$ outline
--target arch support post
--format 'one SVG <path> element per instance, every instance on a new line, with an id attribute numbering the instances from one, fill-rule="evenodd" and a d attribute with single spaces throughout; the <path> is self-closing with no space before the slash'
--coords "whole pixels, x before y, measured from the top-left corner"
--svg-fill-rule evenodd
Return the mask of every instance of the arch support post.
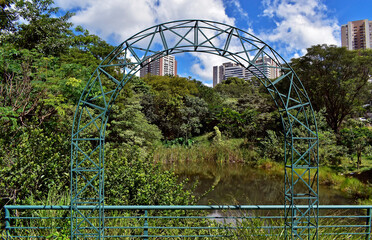
<path id="1" fill-rule="evenodd" d="M 310 130 L 304 132 L 308 134 L 307 136 L 298 137 L 295 130 L 290 136 L 286 136 L 285 141 L 285 162 L 284 166 L 285 172 L 284 188 L 285 196 L 285 239 L 318 239 L 318 225 L 319 187 L 318 185 L 319 179 L 318 143 L 318 136 Z M 309 208 L 299 208 L 300 205 L 307 205 Z"/>

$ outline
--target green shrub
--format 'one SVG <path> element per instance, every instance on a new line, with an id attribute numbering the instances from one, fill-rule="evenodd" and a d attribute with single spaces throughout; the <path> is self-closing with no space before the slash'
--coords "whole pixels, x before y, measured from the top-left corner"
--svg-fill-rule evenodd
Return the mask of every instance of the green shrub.
<path id="1" fill-rule="evenodd" d="M 105 189 L 106 204 L 119 205 L 185 205 L 194 203 L 194 197 L 191 190 L 185 190 L 185 181 L 179 183 L 177 177 L 173 172 L 164 170 L 158 162 L 154 164 L 152 155 L 141 156 L 139 149 L 135 147 L 131 149 L 126 149 L 127 153 L 122 149 L 120 150 L 107 148 L 106 152 Z"/>

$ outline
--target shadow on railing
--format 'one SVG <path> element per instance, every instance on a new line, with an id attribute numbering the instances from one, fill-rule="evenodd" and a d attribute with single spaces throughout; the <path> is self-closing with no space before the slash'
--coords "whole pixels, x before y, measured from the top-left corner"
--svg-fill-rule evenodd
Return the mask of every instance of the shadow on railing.
<path id="1" fill-rule="evenodd" d="M 239 239 L 248 239 L 254 237 L 254 239 L 278 239 L 284 234 L 284 205 L 202 205 L 180 206 L 174 206 L 105 206 L 105 238 L 126 238 L 157 239 L 161 238 L 176 239 L 215 238 L 229 237 Z M 4 207 L 5 211 L 5 239 L 12 239 L 19 238 L 70 239 L 70 206 L 19 206 L 9 205 Z M 364 239 L 371 240 L 371 233 L 372 205 L 320 205 L 319 210 L 319 233 L 320 239 L 340 239 Z M 84 235 L 94 232 L 95 221 L 99 219 L 94 213 L 86 219 L 79 217 L 74 219 L 79 227 L 79 234 Z M 91 211 L 94 206 L 81 206 L 78 211 Z M 307 205 L 298 207 L 307 209 Z"/>

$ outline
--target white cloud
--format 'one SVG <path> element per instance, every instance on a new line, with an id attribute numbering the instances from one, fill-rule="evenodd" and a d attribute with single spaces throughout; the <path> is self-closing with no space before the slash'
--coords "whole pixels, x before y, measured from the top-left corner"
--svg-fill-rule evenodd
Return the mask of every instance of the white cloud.
<path id="1" fill-rule="evenodd" d="M 237 14 L 237 15 L 246 20 L 250 19 L 248 17 L 248 13 L 242 8 L 240 3 L 239 0 L 227 0 L 226 3 L 230 5 L 231 5 L 235 12 L 236 10 Z"/>
<path id="2" fill-rule="evenodd" d="M 154 14 L 151 8 L 151 1 L 128 1 L 124 2 L 121 0 L 109 0 L 105 1 L 97 1 L 89 3 L 83 2 L 83 4 L 71 19 L 72 22 L 77 25 L 81 25 L 88 29 L 93 33 L 96 34 L 105 39 L 110 37 L 114 37 L 114 40 L 118 43 L 123 41 L 130 36 L 150 26 L 154 25 L 155 19 Z"/>
<path id="3" fill-rule="evenodd" d="M 140 31 L 157 24 L 169 21 L 183 19 L 202 19 L 213 20 L 229 24 L 234 24 L 235 19 L 227 16 L 222 0 L 137 0 L 133 1 L 111 0 L 102 1 L 86 0 L 79 1 L 73 0 L 56 0 L 56 5 L 66 10 L 75 10 L 75 15 L 70 19 L 74 24 L 84 26 L 93 33 L 98 35 L 105 39 L 112 37 L 118 43 L 123 41 L 132 35 Z"/>
<path id="4" fill-rule="evenodd" d="M 227 62 L 228 60 L 224 58 L 214 55 L 199 53 L 196 52 L 191 54 L 196 57 L 196 60 L 194 64 L 192 64 L 191 68 L 191 72 L 197 75 L 203 80 L 211 80 L 213 77 L 213 66 L 221 65 L 223 62 Z"/>
<path id="5" fill-rule="evenodd" d="M 340 33 L 340 27 L 336 19 L 328 18 L 327 13 L 327 9 L 321 0 L 265 0 L 263 2 L 265 9 L 263 15 L 273 19 L 276 25 L 275 29 L 260 34 L 261 38 L 262 38 L 273 43 L 282 51 L 288 54 L 293 54 L 293 52 L 297 52 L 297 54 L 303 54 L 307 48 L 317 44 L 332 44 L 339 45 L 340 41 L 339 37 Z"/>
<path id="6" fill-rule="evenodd" d="M 204 83 L 204 85 L 205 85 L 212 88 L 213 87 L 213 83 Z"/>
<path id="7" fill-rule="evenodd" d="M 160 23 L 182 19 L 202 19 L 211 20 L 224 23 L 231 25 L 235 25 L 235 19 L 227 15 L 224 5 L 222 0 L 136 0 L 132 1 L 112 0 L 101 1 L 87 0 L 78 1 L 74 0 L 56 0 L 56 5 L 65 10 L 74 10 L 75 14 L 70 20 L 76 25 L 81 25 L 86 28 L 91 32 L 98 35 L 104 39 L 113 41 L 117 44 L 123 41 L 142 30 Z M 221 64 L 224 60 L 209 54 L 196 54 L 194 63 L 190 64 L 192 73 L 196 74 L 204 80 L 212 80 L 212 68 L 213 64 Z M 238 4 L 238 10 L 243 12 L 242 8 L 237 0 L 231 0 L 232 3 Z"/>
<path id="8" fill-rule="evenodd" d="M 92 0 L 81 0 L 77 1 L 69 0 L 54 0 L 54 3 L 59 7 L 63 9 L 68 10 L 76 8 L 85 8 L 91 5 L 96 1 Z"/>
<path id="9" fill-rule="evenodd" d="M 163 22 L 180 19 L 201 19 L 212 20 L 233 25 L 235 21 L 234 18 L 230 18 L 226 13 L 222 0 L 202 0 L 204 1 L 196 0 L 160 0 L 158 6 L 154 8 L 159 22 Z"/>

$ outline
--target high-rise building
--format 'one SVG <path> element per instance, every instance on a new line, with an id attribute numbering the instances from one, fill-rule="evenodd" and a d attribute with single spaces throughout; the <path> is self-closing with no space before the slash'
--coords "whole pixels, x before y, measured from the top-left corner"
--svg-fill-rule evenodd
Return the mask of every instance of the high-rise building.
<path id="1" fill-rule="evenodd" d="M 152 60 L 151 58 L 147 59 L 144 63 L 144 67 L 140 69 L 140 77 L 143 77 L 147 75 L 147 74 L 164 76 L 165 75 L 171 75 L 176 76 L 177 74 L 177 62 L 174 56 L 169 55 L 157 59 L 153 61 Z"/>
<path id="2" fill-rule="evenodd" d="M 256 62 L 256 68 L 252 67 L 251 66 L 250 70 L 246 70 L 246 77 L 247 79 L 251 79 L 253 77 L 262 78 L 266 77 L 270 79 L 274 79 L 280 76 L 281 72 L 279 66 L 272 59 L 268 57 L 263 57 L 265 58 L 259 58 Z"/>
<path id="3" fill-rule="evenodd" d="M 226 62 L 219 66 L 214 66 L 213 69 L 213 87 L 225 80 L 229 77 L 237 77 L 245 79 L 245 68 L 244 68 L 237 64 L 232 62 Z"/>
<path id="4" fill-rule="evenodd" d="M 362 20 L 349 22 L 346 24 L 341 26 L 341 38 L 342 46 L 345 47 L 350 50 L 363 49 L 371 48 L 372 46 L 372 21 L 367 20 L 369 19 L 366 19 Z"/>
<path id="5" fill-rule="evenodd" d="M 268 57 L 258 58 L 256 62 L 255 61 L 255 66 L 253 66 L 248 69 L 235 63 L 229 62 L 223 63 L 222 65 L 213 67 L 213 87 L 230 77 L 236 77 L 244 79 L 249 80 L 253 77 L 263 78 L 266 77 L 270 79 L 274 79 L 280 76 L 280 70 L 277 65 L 272 59 Z"/>
<path id="6" fill-rule="evenodd" d="M 213 87 L 217 85 L 217 84 L 222 82 L 224 80 L 225 72 L 225 68 L 222 64 L 221 66 L 214 66 L 213 69 Z"/>

